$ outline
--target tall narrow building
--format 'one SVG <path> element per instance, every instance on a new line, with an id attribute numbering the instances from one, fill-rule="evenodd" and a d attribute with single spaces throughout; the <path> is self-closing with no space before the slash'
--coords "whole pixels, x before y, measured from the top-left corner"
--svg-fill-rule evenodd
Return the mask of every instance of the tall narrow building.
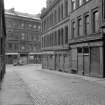
<path id="1" fill-rule="evenodd" d="M 6 35 L 5 30 L 6 32 L 5 28 L 5 24 L 4 11 L 4 1 L 2 0 L 0 0 L 0 83 L 3 78 L 5 71 L 5 41 Z"/>

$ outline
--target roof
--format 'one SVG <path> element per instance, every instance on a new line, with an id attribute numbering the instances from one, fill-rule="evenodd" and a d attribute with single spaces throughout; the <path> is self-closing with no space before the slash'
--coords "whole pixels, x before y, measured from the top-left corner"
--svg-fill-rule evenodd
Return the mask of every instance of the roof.
<path id="1" fill-rule="evenodd" d="M 14 8 L 12 8 L 8 10 L 6 8 L 5 13 L 5 14 L 17 16 L 29 18 L 34 19 L 40 20 L 40 14 L 31 14 L 19 12 L 14 10 Z"/>

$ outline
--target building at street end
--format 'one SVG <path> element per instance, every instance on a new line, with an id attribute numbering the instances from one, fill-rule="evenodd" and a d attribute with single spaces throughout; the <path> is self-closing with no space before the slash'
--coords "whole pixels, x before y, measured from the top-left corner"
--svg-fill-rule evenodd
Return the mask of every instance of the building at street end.
<path id="1" fill-rule="evenodd" d="M 36 16 L 25 13 L 21 13 L 14 10 L 14 8 L 13 8 L 9 10 L 6 10 L 5 12 L 6 28 L 6 32 L 7 36 L 6 41 L 6 63 L 8 64 L 12 64 L 13 62 L 20 61 L 24 63 L 24 64 L 33 63 L 40 63 L 41 61 L 41 56 L 40 58 L 41 54 L 39 53 L 40 51 L 41 46 L 40 43 L 40 26 L 41 28 L 40 18 L 36 18 Z"/>
<path id="2" fill-rule="evenodd" d="M 42 62 L 43 68 L 58 70 L 66 72 L 75 73 L 81 75 L 91 76 L 100 77 L 105 77 L 104 62 L 104 51 L 105 43 L 104 45 L 105 29 L 105 4 L 104 0 L 55 0 L 52 3 L 43 10 L 41 16 L 42 24 L 42 28 L 41 43 L 42 41 L 41 48 L 43 53 L 43 57 Z"/>

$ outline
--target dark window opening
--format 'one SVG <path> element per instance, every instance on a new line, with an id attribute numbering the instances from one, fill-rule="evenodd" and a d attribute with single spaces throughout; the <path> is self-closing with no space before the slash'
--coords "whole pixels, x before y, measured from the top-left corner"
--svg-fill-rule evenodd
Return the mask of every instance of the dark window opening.
<path id="1" fill-rule="evenodd" d="M 83 49 L 83 53 L 89 53 L 89 48 L 88 47 L 84 47 Z"/>
<path id="2" fill-rule="evenodd" d="M 82 48 L 79 47 L 78 49 L 77 47 L 77 51 L 78 53 L 82 53 L 82 51 L 83 53 Z"/>

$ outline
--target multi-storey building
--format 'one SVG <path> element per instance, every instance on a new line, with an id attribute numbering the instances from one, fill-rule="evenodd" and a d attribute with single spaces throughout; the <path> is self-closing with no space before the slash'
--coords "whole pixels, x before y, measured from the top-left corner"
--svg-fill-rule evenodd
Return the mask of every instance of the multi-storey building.
<path id="1" fill-rule="evenodd" d="M 103 61 L 103 38 L 101 26 L 102 20 L 102 1 L 96 0 L 71 0 L 71 4 L 70 21 L 70 33 L 69 47 L 71 48 L 72 54 L 72 69 L 73 69 L 77 70 L 78 74 L 81 74 L 91 76 L 103 77 L 104 76 Z"/>
<path id="2" fill-rule="evenodd" d="M 70 9 L 68 0 L 53 0 L 53 2 L 49 5 L 51 6 L 47 6 L 47 8 L 43 10 L 41 15 L 42 23 L 42 33 L 41 37 L 42 43 L 43 56 L 42 60 L 43 64 L 42 63 L 43 67 L 45 67 L 51 69 L 64 70 L 62 71 L 68 72 L 70 67 L 71 66 L 69 60 L 70 62 L 71 57 L 70 52 L 68 48 L 69 25 L 69 19 L 70 21 L 69 15 Z"/>
<path id="3" fill-rule="evenodd" d="M 36 63 L 40 62 L 40 53 L 39 55 L 40 49 L 40 18 L 36 18 L 35 16 L 28 14 L 22 13 L 15 11 L 13 8 L 9 10 L 6 10 L 5 15 L 7 34 L 6 45 L 6 53 L 7 63 L 9 63 L 10 64 L 14 62 L 14 60 L 21 60 L 26 64 L 32 62 Z"/>
<path id="4" fill-rule="evenodd" d="M 5 71 L 5 39 L 6 35 L 5 28 L 5 24 L 4 11 L 4 1 L 2 0 L 0 0 L 0 85 L 1 83 L 1 79 L 2 81 Z"/>
<path id="5" fill-rule="evenodd" d="M 42 21 L 42 33 L 41 38 L 42 42 L 43 60 L 43 67 L 53 69 L 60 70 L 68 72 L 74 72 L 79 74 L 82 75 L 94 76 L 99 77 L 105 77 L 104 62 L 104 58 L 103 60 L 104 54 L 104 45 L 105 17 L 105 4 L 104 0 L 55 0 L 51 5 L 42 11 L 41 17 Z"/>

